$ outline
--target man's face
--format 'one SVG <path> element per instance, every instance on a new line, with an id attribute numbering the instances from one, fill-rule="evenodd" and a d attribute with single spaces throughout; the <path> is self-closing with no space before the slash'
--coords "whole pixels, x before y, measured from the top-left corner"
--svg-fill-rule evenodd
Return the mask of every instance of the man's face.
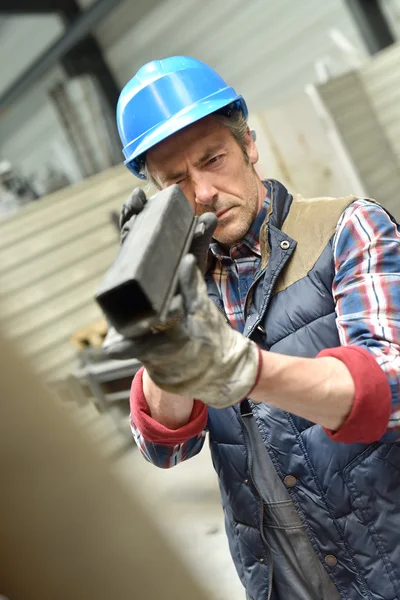
<path id="1" fill-rule="evenodd" d="M 179 184 L 197 215 L 207 212 L 214 212 L 218 218 L 218 224 L 213 237 L 223 245 L 229 247 L 238 242 L 244 237 L 260 208 L 265 196 L 265 190 L 253 167 L 258 159 L 258 152 L 248 129 L 245 140 L 247 155 L 247 159 L 229 129 L 211 115 L 173 135 L 149 150 L 146 157 L 148 171 L 162 189 L 173 184 Z"/>

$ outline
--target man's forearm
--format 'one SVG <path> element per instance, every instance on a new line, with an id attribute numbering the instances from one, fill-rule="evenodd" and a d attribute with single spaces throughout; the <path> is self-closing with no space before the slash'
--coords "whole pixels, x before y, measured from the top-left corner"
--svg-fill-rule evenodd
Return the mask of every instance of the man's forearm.
<path id="1" fill-rule="evenodd" d="M 263 362 L 258 383 L 250 395 L 254 401 L 267 403 L 335 431 L 339 429 L 346 419 L 350 412 L 354 401 L 355 387 L 351 374 L 345 364 L 336 358 L 326 357 L 313 359 L 293 357 L 262 351 Z"/>
<path id="2" fill-rule="evenodd" d="M 162 390 L 153 382 L 145 369 L 143 373 L 143 392 L 150 410 L 151 416 L 154 420 L 171 430 L 175 430 L 186 425 L 189 421 L 192 413 L 194 401 L 192 398 L 176 395 Z"/>

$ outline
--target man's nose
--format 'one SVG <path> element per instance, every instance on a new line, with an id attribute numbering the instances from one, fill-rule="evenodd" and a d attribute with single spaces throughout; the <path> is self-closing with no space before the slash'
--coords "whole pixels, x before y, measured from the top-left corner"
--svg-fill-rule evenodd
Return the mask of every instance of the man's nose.
<path id="1" fill-rule="evenodd" d="M 209 206 L 213 204 L 217 197 L 218 192 L 216 188 L 208 178 L 204 177 L 199 177 L 194 183 L 195 203 L 200 205 Z"/>

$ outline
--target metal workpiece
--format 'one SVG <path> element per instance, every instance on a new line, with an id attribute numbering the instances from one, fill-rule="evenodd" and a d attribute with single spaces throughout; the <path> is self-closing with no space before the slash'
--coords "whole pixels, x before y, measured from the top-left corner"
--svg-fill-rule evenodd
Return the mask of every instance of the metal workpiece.
<path id="1" fill-rule="evenodd" d="M 136 218 L 114 262 L 106 274 L 95 296 L 98 303 L 108 321 L 122 335 L 132 337 L 140 335 L 152 328 L 165 322 L 170 307 L 177 290 L 178 267 L 182 258 L 189 249 L 193 236 L 196 223 L 194 212 L 184 194 L 177 184 L 159 192 L 150 198 L 142 211 Z"/>

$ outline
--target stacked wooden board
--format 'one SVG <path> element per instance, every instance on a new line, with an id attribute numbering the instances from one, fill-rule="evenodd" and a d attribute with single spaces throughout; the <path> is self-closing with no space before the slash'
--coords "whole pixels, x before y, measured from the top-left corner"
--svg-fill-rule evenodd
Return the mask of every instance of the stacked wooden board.
<path id="1" fill-rule="evenodd" d="M 59 379 L 72 372 L 76 365 L 76 350 L 71 343 L 71 337 L 76 331 L 101 318 L 101 312 L 92 298 L 104 273 L 114 258 L 118 249 L 118 233 L 111 217 L 113 211 L 118 211 L 132 189 L 138 182 L 123 165 L 105 171 L 78 184 L 61 190 L 27 206 L 19 212 L 0 220 L 0 319 L 4 322 L 5 334 L 15 340 L 24 356 L 28 356 L 36 369 L 47 380 Z"/>

